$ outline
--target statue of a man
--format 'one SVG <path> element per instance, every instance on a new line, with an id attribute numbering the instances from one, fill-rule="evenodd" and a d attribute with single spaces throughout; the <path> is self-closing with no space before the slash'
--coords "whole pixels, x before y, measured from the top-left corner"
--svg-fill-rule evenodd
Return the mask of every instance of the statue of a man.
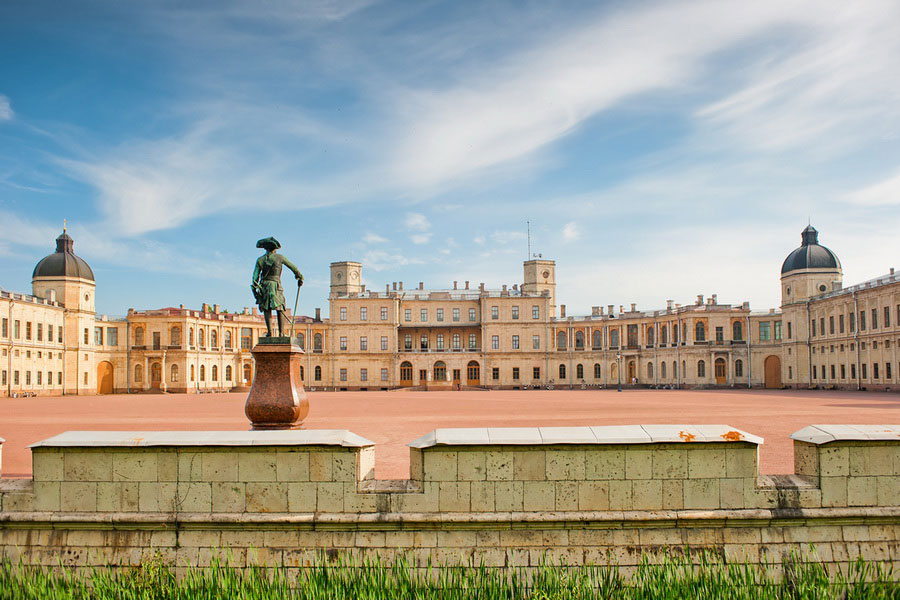
<path id="1" fill-rule="evenodd" d="M 285 312 L 285 301 L 281 278 L 282 266 L 286 266 L 294 273 L 299 287 L 303 285 L 303 277 L 298 268 L 285 257 L 276 252 L 282 246 L 273 236 L 258 241 L 255 247 L 265 249 L 266 253 L 257 259 L 253 273 L 251 287 L 257 303 L 265 318 L 268 336 L 273 338 L 272 323 L 272 310 L 277 311 L 278 329 L 278 336 L 286 336 L 287 328 L 287 316 Z"/>

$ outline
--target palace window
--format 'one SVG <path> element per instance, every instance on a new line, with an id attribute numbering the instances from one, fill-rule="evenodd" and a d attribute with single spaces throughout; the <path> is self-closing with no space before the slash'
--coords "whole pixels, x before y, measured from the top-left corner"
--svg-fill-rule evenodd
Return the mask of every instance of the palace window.
<path id="1" fill-rule="evenodd" d="M 428 348 L 428 338 L 427 334 L 422 334 L 420 337 L 420 349 L 423 350 L 427 350 Z"/>
<path id="2" fill-rule="evenodd" d="M 345 382 L 348 380 L 347 372 L 347 368 L 340 368 L 339 373 L 339 375 L 340 381 Z"/>
<path id="3" fill-rule="evenodd" d="M 412 310 L 407 308 L 408 309 L 404 309 L 404 320 L 409 323 L 412 319 L 411 314 L 412 314 Z"/>
<path id="4" fill-rule="evenodd" d="M 594 377 L 596 379 L 600 379 L 601 377 L 601 366 L 599 363 L 595 363 L 593 367 Z"/>
<path id="5" fill-rule="evenodd" d="M 37 327 L 37 335 L 36 337 L 37 341 L 43 341 L 43 324 L 38 322 Z"/>
<path id="6" fill-rule="evenodd" d="M 647 366 L 648 379 L 653 379 L 654 375 L 653 363 L 648 361 Z"/>
<path id="7" fill-rule="evenodd" d="M 381 339 L 381 350 L 384 351 L 388 350 L 388 337 L 386 336 L 382 336 Z"/>
<path id="8" fill-rule="evenodd" d="M 215 329 L 211 331 L 210 336 L 210 344 L 213 349 L 218 348 L 218 338 L 217 329 L 216 331 Z"/>
<path id="9" fill-rule="evenodd" d="M 361 368 L 360 371 L 360 381 L 364 382 L 368 380 L 368 375 L 367 368 Z"/>
<path id="10" fill-rule="evenodd" d="M 404 350 L 412 351 L 413 347 L 412 340 L 412 335 L 410 334 L 405 334 L 404 337 Z"/>
<path id="11" fill-rule="evenodd" d="M 579 364 L 576 365 L 576 378 L 579 379 L 583 379 L 584 377 L 584 372 L 583 365 L 579 363 Z"/>
<path id="12" fill-rule="evenodd" d="M 231 382 L 232 380 L 233 374 L 233 370 L 231 365 L 227 365 L 225 371 L 225 377 L 226 381 Z M 303 377 L 303 368 L 301 365 L 301 380 Z"/>
<path id="13" fill-rule="evenodd" d="M 7 338 L 9 335 L 9 319 L 4 317 L 2 320 L 2 327 L 0 327 L 0 336 Z M 52 338 L 52 333 L 51 336 Z"/>
<path id="14" fill-rule="evenodd" d="M 32 322 L 28 321 L 27 323 L 26 321 L 26 328 L 25 339 L 27 340 L 31 340 L 32 338 Z M 85 340 L 85 344 L 89 343 L 87 342 L 89 341 Z"/>
<path id="15" fill-rule="evenodd" d="M 500 379 L 500 371 L 498 367 L 493 367 L 492 370 L 492 379 L 496 381 Z"/>
<path id="16" fill-rule="evenodd" d="M 859 330 L 862 331 L 866 330 L 866 316 L 865 311 L 860 311 L 859 316 Z"/>
<path id="17" fill-rule="evenodd" d="M 665 325 L 660 328 L 660 342 L 663 346 L 668 343 L 668 329 Z M 596 343 L 594 347 L 599 347 Z"/>
<path id="18" fill-rule="evenodd" d="M 540 336 L 538 335 L 533 335 L 533 349 L 539 349 L 540 347 Z"/>
<path id="19" fill-rule="evenodd" d="M 103 327 L 95 327 L 94 344 L 99 346 L 103 346 L 103 342 L 104 334 Z"/>
<path id="20" fill-rule="evenodd" d="M 732 326 L 733 332 L 733 341 L 742 341 L 743 338 L 742 333 L 742 323 L 738 321 L 735 321 Z"/>
<path id="21" fill-rule="evenodd" d="M 519 349 L 519 336 L 517 335 L 513 335 L 512 338 L 512 349 L 516 350 Z"/>
<path id="22" fill-rule="evenodd" d="M 724 328 L 720 326 L 715 327 L 715 336 L 716 342 L 720 343 L 724 342 Z"/>
<path id="23" fill-rule="evenodd" d="M 701 360 L 699 360 L 697 364 L 697 370 L 698 378 L 702 378 L 705 377 L 705 361 Z"/>
<path id="24" fill-rule="evenodd" d="M 134 372 L 134 382 L 138 383 L 142 382 L 143 378 L 143 366 L 139 364 L 135 365 Z"/>
<path id="25" fill-rule="evenodd" d="M 782 340 L 782 321 L 774 321 L 774 340 Z"/>
<path id="26" fill-rule="evenodd" d="M 458 308 L 453 308 L 452 311 L 452 319 L 455 323 L 456 322 L 460 321 L 460 309 Z"/>
<path id="27" fill-rule="evenodd" d="M 177 382 L 178 380 L 178 366 L 174 364 L 172 364 L 170 370 L 170 378 L 171 382 Z"/>
<path id="28" fill-rule="evenodd" d="M 533 367 L 533 379 L 538 380 L 540 379 L 540 367 Z"/>
<path id="29" fill-rule="evenodd" d="M 387 321 L 388 319 L 388 308 L 386 307 L 381 307 L 380 312 L 382 322 L 383 321 Z"/>
<path id="30" fill-rule="evenodd" d="M 388 381 L 389 373 L 388 369 L 386 368 L 381 368 L 381 373 L 380 371 L 381 377 L 381 381 Z"/>
<path id="31" fill-rule="evenodd" d="M 558 370 L 560 380 L 561 379 L 565 379 L 566 377 L 566 365 L 564 364 L 560 364 Z"/>
<path id="32" fill-rule="evenodd" d="M 347 307 L 340 307 L 339 312 L 339 317 L 340 321 L 346 321 L 347 319 Z"/>
<path id="33" fill-rule="evenodd" d="M 499 319 L 499 307 L 497 306 L 492 306 L 491 309 L 491 316 L 492 320 L 496 320 Z"/>
<path id="34" fill-rule="evenodd" d="M 661 379 L 666 379 L 667 375 L 666 370 L 666 362 L 661 362 L 660 367 L 660 373 Z"/>
<path id="35" fill-rule="evenodd" d="M 177 326 L 173 326 L 170 331 L 170 345 L 175 346 L 181 346 L 181 328 Z"/>
<path id="36" fill-rule="evenodd" d="M 833 315 L 829 317 L 829 334 L 834 334 L 835 332 L 835 320 Z"/>
<path id="37" fill-rule="evenodd" d="M 436 349 L 443 350 L 444 348 L 444 334 L 437 334 L 436 339 Z"/>
<path id="38" fill-rule="evenodd" d="M 515 380 L 519 380 L 520 378 L 520 369 L 517 367 L 513 367 L 512 370 L 512 379 Z"/>
<path id="39" fill-rule="evenodd" d="M 347 337 L 345 336 L 340 336 L 339 341 L 339 349 L 343 351 L 346 351 L 348 347 L 347 341 Z"/>
<path id="40" fill-rule="evenodd" d="M 742 360 L 738 359 L 739 360 L 735 360 L 734 367 L 734 372 L 736 377 L 743 377 L 743 364 Z"/>
<path id="41" fill-rule="evenodd" d="M 617 329 L 611 329 L 609 332 L 610 348 L 617 349 L 619 345 L 619 333 Z"/>
<path id="42" fill-rule="evenodd" d="M 314 380 L 317 381 L 321 381 L 322 377 L 322 371 L 321 366 L 316 365 L 314 369 Z"/>
<path id="43" fill-rule="evenodd" d="M 883 325 L 885 328 L 890 327 L 890 308 L 886 306 L 883 310 L 884 318 L 884 323 Z"/>
<path id="44" fill-rule="evenodd" d="M 367 336 L 361 336 L 359 341 L 360 351 L 366 351 L 368 348 L 367 340 Z"/>
<path id="45" fill-rule="evenodd" d="M 511 307 L 511 318 L 515 320 L 519 320 L 519 306 L 516 305 Z"/>
<path id="46" fill-rule="evenodd" d="M 592 338 L 593 342 L 592 343 L 592 348 L 596 350 L 601 348 L 602 344 L 602 333 L 599 329 L 593 331 Z"/>
<path id="47" fill-rule="evenodd" d="M 427 309 L 423 308 L 424 309 L 420 309 L 420 321 L 424 322 L 428 320 L 428 318 Z"/>
<path id="48" fill-rule="evenodd" d="M 695 341 L 701 342 L 705 340 L 705 326 L 703 322 L 697 322 L 695 328 Z"/>
<path id="49" fill-rule="evenodd" d="M 766 341 L 770 339 L 770 322 L 764 321 L 759 323 L 759 339 L 762 341 Z"/>
<path id="50" fill-rule="evenodd" d="M 491 339 L 491 345 L 492 349 L 499 349 L 499 336 L 497 335 L 493 335 Z"/>
<path id="51" fill-rule="evenodd" d="M 367 307 L 360 307 L 360 313 L 359 317 L 361 321 L 367 321 Z"/>
<path id="52" fill-rule="evenodd" d="M 575 334 L 575 348 L 580 350 L 584 350 L 584 333 L 581 331 L 577 331 Z"/>
<path id="53" fill-rule="evenodd" d="M 477 347 L 477 338 L 476 334 L 470 334 L 468 338 L 468 347 L 471 349 L 476 349 Z"/>
<path id="54" fill-rule="evenodd" d="M 323 337 L 321 333 L 315 333 L 314 336 L 314 351 L 322 352 L 323 347 Z"/>
<path id="55" fill-rule="evenodd" d="M 199 369 L 199 378 L 201 382 L 205 382 L 205 365 L 201 365 Z"/>
<path id="56" fill-rule="evenodd" d="M 876 308 L 872 308 L 871 311 L 871 328 L 876 330 L 878 326 L 877 322 L 878 312 Z"/>
<path id="57" fill-rule="evenodd" d="M 540 318 L 540 309 L 539 305 L 533 305 L 532 308 L 532 319 L 537 320 L 541 319 Z M 898 314 L 900 314 L 900 306 L 898 306 Z"/>
<path id="58" fill-rule="evenodd" d="M 559 331 L 557 334 L 557 350 L 565 350 L 567 345 L 567 337 L 565 331 Z"/>
<path id="59" fill-rule="evenodd" d="M 439 323 L 444 321 L 444 309 L 442 308 L 437 308 L 436 311 L 436 319 Z"/>
<path id="60" fill-rule="evenodd" d="M 454 333 L 451 338 L 452 350 L 461 350 L 461 339 L 460 334 Z"/>
<path id="61" fill-rule="evenodd" d="M 476 320 L 476 309 L 474 308 L 470 308 L 469 311 L 469 321 L 471 322 L 475 322 Z"/>

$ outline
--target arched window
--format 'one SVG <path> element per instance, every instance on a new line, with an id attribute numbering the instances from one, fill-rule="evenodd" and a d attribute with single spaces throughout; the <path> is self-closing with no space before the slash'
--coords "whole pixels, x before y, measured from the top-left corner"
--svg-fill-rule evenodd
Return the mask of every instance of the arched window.
<path id="1" fill-rule="evenodd" d="M 232 333 L 229 329 L 224 332 L 224 345 L 226 349 L 231 349 L 232 347 Z"/>
<path id="2" fill-rule="evenodd" d="M 648 362 L 647 367 L 648 378 L 651 379 L 654 377 L 653 370 L 653 364 L 652 362 Z"/>
<path id="3" fill-rule="evenodd" d="M 699 378 L 702 378 L 706 376 L 705 373 L 705 361 L 701 360 L 699 360 L 697 364 L 697 373 Z"/>
<path id="4" fill-rule="evenodd" d="M 202 347 L 206 346 L 205 345 L 205 331 L 202 329 L 198 329 L 198 345 Z"/>
<path id="5" fill-rule="evenodd" d="M 447 377 L 446 364 L 442 361 L 437 361 L 433 367 L 433 380 L 437 382 L 438 381 L 446 381 Z"/>
<path id="6" fill-rule="evenodd" d="M 142 382 L 143 376 L 143 366 L 139 364 L 135 365 L 134 372 L 134 382 L 138 383 Z"/>
<path id="7" fill-rule="evenodd" d="M 190 380 L 191 382 L 195 381 L 195 367 L 194 365 L 190 365 Z"/>
<path id="8" fill-rule="evenodd" d="M 480 380 L 480 367 L 478 361 L 470 361 L 467 365 L 467 379 L 474 382 Z"/>
<path id="9" fill-rule="evenodd" d="M 205 382 L 205 365 L 201 365 L 199 371 L 199 378 L 201 382 Z"/>
<path id="10" fill-rule="evenodd" d="M 700 321 L 696 323 L 695 330 L 695 341 L 705 341 L 705 327 L 704 322 Z"/>
<path id="11" fill-rule="evenodd" d="M 217 332 L 216 330 L 212 330 L 210 334 L 210 343 L 211 347 L 216 348 L 218 347 L 218 339 Z"/>
<path id="12" fill-rule="evenodd" d="M 189 328 L 188 341 L 188 345 L 193 347 L 194 343 L 194 330 L 193 328 Z"/>
<path id="13" fill-rule="evenodd" d="M 566 377 L 566 368 L 565 364 L 560 364 L 558 369 L 559 373 L 559 378 L 561 379 L 565 379 Z"/>
<path id="14" fill-rule="evenodd" d="M 228 382 L 232 381 L 233 371 L 232 367 L 229 365 L 227 365 L 225 371 L 225 378 Z"/>
<path id="15" fill-rule="evenodd" d="M 567 344 L 566 333 L 563 331 L 559 331 L 557 334 L 557 347 L 560 351 L 566 349 Z"/>
<path id="16" fill-rule="evenodd" d="M 601 377 L 601 366 L 599 363 L 595 363 L 594 366 L 594 378 L 596 379 L 600 379 Z"/>
<path id="17" fill-rule="evenodd" d="M 665 362 L 661 362 L 660 369 L 660 373 L 661 379 L 666 379 L 666 364 Z"/>
<path id="18" fill-rule="evenodd" d="M 252 372 L 251 366 L 249 364 L 245 364 L 243 367 L 243 382 L 246 383 L 250 382 L 251 378 Z"/>
<path id="19" fill-rule="evenodd" d="M 322 371 L 321 366 L 317 365 L 314 370 L 314 377 L 315 381 L 321 381 L 322 377 Z"/>
<path id="20" fill-rule="evenodd" d="M 181 329 L 178 325 L 171 328 L 170 337 L 170 345 L 177 346 L 181 346 Z"/>
<path id="21" fill-rule="evenodd" d="M 218 381 L 218 369 L 216 365 L 213 365 L 211 369 L 211 375 L 212 381 Z"/>
<path id="22" fill-rule="evenodd" d="M 134 346 L 144 346 L 144 331 L 142 327 L 137 327 L 134 331 Z"/>
<path id="23" fill-rule="evenodd" d="M 314 336 L 314 351 L 322 351 L 323 341 L 322 334 L 317 332 Z"/>
<path id="24" fill-rule="evenodd" d="M 742 323 L 736 320 L 733 324 L 733 341 L 742 341 L 743 338 L 742 333 Z"/>
<path id="25" fill-rule="evenodd" d="M 592 335 L 593 339 L 592 345 L 593 349 L 600 349 L 602 345 L 602 332 L 599 330 L 594 330 Z"/>
<path id="26" fill-rule="evenodd" d="M 305 349 L 305 337 L 303 333 L 297 333 L 296 337 L 297 341 L 297 345 L 302 349 Z"/>
<path id="27" fill-rule="evenodd" d="M 170 378 L 172 382 L 177 382 L 178 380 L 178 366 L 173 364 L 170 369 L 171 373 Z"/>
<path id="28" fill-rule="evenodd" d="M 618 348 L 619 344 L 619 336 L 618 329 L 611 329 L 609 333 L 610 347 L 613 348 Z"/>
<path id="29" fill-rule="evenodd" d="M 650 344 L 654 344 L 654 329 L 651 325 L 647 330 L 647 343 Z"/>
<path id="30" fill-rule="evenodd" d="M 584 349 L 584 333 L 581 331 L 577 331 L 575 334 L 575 345 L 576 349 Z"/>
<path id="31" fill-rule="evenodd" d="M 742 360 L 739 359 L 735 361 L 734 366 L 734 372 L 736 377 L 743 377 L 743 364 Z"/>
<path id="32" fill-rule="evenodd" d="M 412 365 L 409 361 L 404 361 L 400 366 L 400 381 L 407 381 L 411 382 L 413 379 L 413 370 Z"/>
<path id="33" fill-rule="evenodd" d="M 577 364 L 576 367 L 576 378 L 579 379 L 583 379 L 584 377 L 584 369 L 582 364 Z"/>
<path id="34" fill-rule="evenodd" d="M 664 345 L 668 343 L 668 328 L 665 326 L 661 326 L 660 331 L 660 343 Z"/>

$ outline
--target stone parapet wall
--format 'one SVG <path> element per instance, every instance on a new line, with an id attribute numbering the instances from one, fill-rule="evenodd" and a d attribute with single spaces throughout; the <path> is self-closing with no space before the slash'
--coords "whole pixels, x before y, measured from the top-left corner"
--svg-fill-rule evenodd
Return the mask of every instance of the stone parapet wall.
<path id="1" fill-rule="evenodd" d="M 900 510 L 897 493 L 900 479 L 900 426 L 814 426 L 795 433 L 796 474 L 761 477 L 757 472 L 758 437 L 727 426 L 648 426 L 437 430 L 410 444 L 411 471 L 409 480 L 374 480 L 374 443 L 346 431 L 216 432 L 70 432 L 33 445 L 34 480 L 0 480 L 0 553 L 41 565 L 57 554 L 74 566 L 132 564 L 156 555 L 176 565 L 205 565 L 225 548 L 241 566 L 261 562 L 297 567 L 310 564 L 317 552 L 375 554 L 388 560 L 402 552 L 424 566 L 429 555 L 436 560 L 474 560 L 490 566 L 536 565 L 544 557 L 566 564 L 635 564 L 641 553 L 686 546 L 711 550 L 728 559 L 766 561 L 814 543 L 822 561 L 841 565 L 860 555 L 873 560 L 900 560 Z"/>

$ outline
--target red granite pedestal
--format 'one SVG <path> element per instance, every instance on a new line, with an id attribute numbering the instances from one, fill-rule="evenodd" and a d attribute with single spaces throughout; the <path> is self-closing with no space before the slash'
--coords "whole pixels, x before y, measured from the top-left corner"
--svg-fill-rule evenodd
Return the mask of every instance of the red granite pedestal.
<path id="1" fill-rule="evenodd" d="M 252 424 L 251 430 L 301 429 L 303 420 L 309 412 L 309 403 L 300 376 L 301 359 L 304 353 L 302 349 L 289 343 L 259 343 L 251 351 L 255 360 L 256 373 L 245 406 L 245 413 Z"/>

